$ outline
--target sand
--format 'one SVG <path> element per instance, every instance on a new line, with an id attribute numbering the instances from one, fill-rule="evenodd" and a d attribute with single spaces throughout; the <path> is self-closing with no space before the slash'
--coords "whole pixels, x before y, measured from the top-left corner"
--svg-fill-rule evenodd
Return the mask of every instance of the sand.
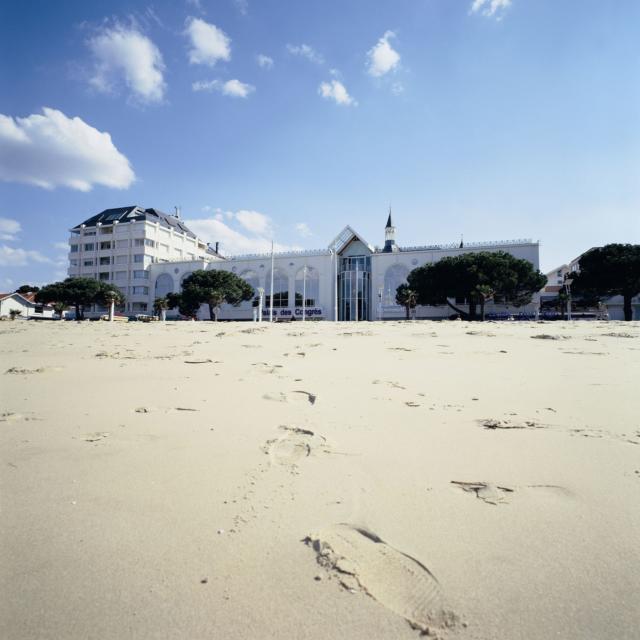
<path id="1" fill-rule="evenodd" d="M 9 639 L 286 638 L 410 639 L 420 636 L 499 640 L 637 638 L 640 627 L 640 323 L 294 323 L 269 326 L 244 323 L 75 323 L 0 322 L 0 528 L 0 637 Z"/>

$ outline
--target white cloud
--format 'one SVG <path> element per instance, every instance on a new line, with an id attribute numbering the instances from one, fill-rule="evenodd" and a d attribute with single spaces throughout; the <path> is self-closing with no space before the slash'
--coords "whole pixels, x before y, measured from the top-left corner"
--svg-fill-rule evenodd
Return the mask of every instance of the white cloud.
<path id="1" fill-rule="evenodd" d="M 0 240 L 9 241 L 15 240 L 15 236 L 21 231 L 21 226 L 19 222 L 15 220 L 7 218 L 0 217 Z"/>
<path id="2" fill-rule="evenodd" d="M 309 227 L 306 223 L 298 223 L 294 226 L 299 235 L 304 238 L 311 237 L 312 233 Z"/>
<path id="3" fill-rule="evenodd" d="M 19 248 L 15 249 L 6 245 L 0 245 L 0 266 L 6 266 L 13 267 L 26 266 L 34 262 L 43 263 L 52 263 L 51 259 L 37 251 L 31 250 L 27 250 Z"/>
<path id="4" fill-rule="evenodd" d="M 377 43 L 367 54 L 369 60 L 368 73 L 374 77 L 379 77 L 397 69 L 400 61 L 400 56 L 398 52 L 393 49 L 389 41 L 396 34 L 392 31 L 387 31 L 379 40 Z"/>
<path id="5" fill-rule="evenodd" d="M 334 79 L 329 82 L 322 82 L 319 87 L 318 92 L 323 98 L 332 99 L 339 105 L 352 106 L 357 106 L 357 102 L 349 95 L 344 85 L 339 81 Z"/>
<path id="6" fill-rule="evenodd" d="M 271 235 L 272 233 L 271 221 L 269 217 L 257 211 L 241 210 L 235 214 L 235 217 L 244 229 L 252 233 L 259 235 Z"/>
<path id="7" fill-rule="evenodd" d="M 261 68 L 271 69 L 274 65 L 274 60 L 268 56 L 263 54 L 259 54 L 256 59 L 258 64 Z"/>
<path id="8" fill-rule="evenodd" d="M 204 64 L 209 66 L 213 66 L 220 60 L 229 61 L 231 58 L 230 39 L 223 31 L 213 24 L 208 23 L 199 18 L 188 17 L 185 32 L 191 40 L 191 48 L 189 51 L 189 59 L 191 64 Z"/>
<path id="9" fill-rule="evenodd" d="M 186 0 L 186 3 L 191 6 L 192 6 L 196 9 L 201 12 L 204 12 L 201 2 L 201 0 Z"/>
<path id="10" fill-rule="evenodd" d="M 132 92 L 135 98 L 142 102 L 158 102 L 163 99 L 166 88 L 163 76 L 164 65 L 161 53 L 151 40 L 134 28 L 127 28 L 117 25 L 112 28 L 106 28 L 100 33 L 88 41 L 88 45 L 96 60 L 95 71 L 89 82 L 96 89 L 107 94 L 115 90 L 119 83 L 124 82 Z"/>
<path id="11" fill-rule="evenodd" d="M 295 45 L 287 44 L 287 50 L 293 55 L 299 56 L 303 57 L 312 62 L 316 64 L 324 64 L 324 59 L 322 55 L 316 51 L 310 46 L 306 44 L 299 45 Z"/>
<path id="12" fill-rule="evenodd" d="M 243 83 L 236 79 L 232 79 L 222 84 L 222 93 L 228 96 L 245 98 L 256 89 L 255 87 L 249 84 Z"/>
<path id="13" fill-rule="evenodd" d="M 69 250 L 69 244 L 66 242 L 60 241 L 62 242 L 56 242 L 52 243 L 52 246 L 56 249 L 65 253 L 65 257 L 67 255 L 66 254 Z"/>
<path id="14" fill-rule="evenodd" d="M 236 212 L 217 210 L 212 218 L 190 220 L 184 221 L 190 229 L 204 240 L 212 243 L 219 242 L 221 254 L 229 256 L 241 254 L 270 252 L 273 233 L 273 224 L 270 217 L 257 211 L 241 210 Z M 284 251 L 301 249 L 299 247 L 274 243 L 274 251 Z"/>
<path id="15" fill-rule="evenodd" d="M 391 90 L 394 95 L 399 95 L 403 93 L 405 89 L 403 84 L 400 82 L 394 82 L 391 86 Z"/>
<path id="16" fill-rule="evenodd" d="M 479 13 L 486 17 L 491 17 L 495 16 L 498 20 L 502 19 L 503 14 L 511 5 L 511 0 L 473 0 L 470 12 L 473 13 Z"/>
<path id="17" fill-rule="evenodd" d="M 192 85 L 192 91 L 203 91 L 210 92 L 216 90 L 227 96 L 245 98 L 255 90 L 255 86 L 244 83 L 236 79 L 232 79 L 225 82 L 219 80 L 201 81 L 194 82 Z"/>
<path id="18" fill-rule="evenodd" d="M 59 186 L 65 186 L 82 191 L 89 191 L 96 184 L 119 189 L 128 188 L 136 178 L 128 160 L 113 144 L 109 134 L 95 129 L 78 117 L 70 118 L 60 111 L 45 107 L 42 114 L 33 114 L 25 118 L 14 118 L 0 114 L 0 180 L 26 183 L 49 189 Z"/>

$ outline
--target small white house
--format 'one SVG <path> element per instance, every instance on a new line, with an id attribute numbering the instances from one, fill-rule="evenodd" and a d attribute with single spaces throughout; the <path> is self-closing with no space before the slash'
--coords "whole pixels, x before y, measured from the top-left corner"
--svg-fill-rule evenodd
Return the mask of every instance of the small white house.
<path id="1" fill-rule="evenodd" d="M 15 292 L 0 294 L 0 317 L 10 317 L 12 309 L 20 312 L 19 317 L 24 319 L 33 318 L 51 318 L 55 316 L 53 306 L 39 304 L 35 302 L 35 293 L 29 293 L 21 294 Z"/>

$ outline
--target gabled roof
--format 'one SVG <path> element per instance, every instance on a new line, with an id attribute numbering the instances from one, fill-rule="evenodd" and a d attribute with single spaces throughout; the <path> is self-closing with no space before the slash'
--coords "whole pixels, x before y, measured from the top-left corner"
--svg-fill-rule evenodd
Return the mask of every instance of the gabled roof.
<path id="1" fill-rule="evenodd" d="M 9 293 L 0 293 L 0 301 L 13 297 L 22 298 L 23 301 L 33 305 L 39 304 L 35 302 L 35 293 L 22 294 L 15 292 L 11 292 Z M 47 304 L 48 305 L 42 305 L 46 307 L 52 306 Z"/>
<path id="2" fill-rule="evenodd" d="M 353 240 L 358 240 L 364 244 L 368 248 L 371 253 L 375 252 L 375 248 L 364 239 L 364 238 L 348 225 L 334 238 L 328 249 L 334 249 L 339 253 L 343 251 Z"/>
<path id="3" fill-rule="evenodd" d="M 393 227 L 391 215 L 391 208 L 389 211 L 388 219 L 386 224 L 385 229 Z"/>

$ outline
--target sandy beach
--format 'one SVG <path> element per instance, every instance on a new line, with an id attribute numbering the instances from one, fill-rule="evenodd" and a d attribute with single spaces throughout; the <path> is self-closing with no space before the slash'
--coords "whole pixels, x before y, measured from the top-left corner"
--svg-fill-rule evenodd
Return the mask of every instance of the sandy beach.
<path id="1" fill-rule="evenodd" d="M 419 637 L 510 640 L 637 639 L 640 627 L 640 323 L 484 323 L 446 322 L 250 324 L 246 323 L 0 322 L 1 412 L 0 637 L 8 639 L 289 638 L 409 639 Z"/>

